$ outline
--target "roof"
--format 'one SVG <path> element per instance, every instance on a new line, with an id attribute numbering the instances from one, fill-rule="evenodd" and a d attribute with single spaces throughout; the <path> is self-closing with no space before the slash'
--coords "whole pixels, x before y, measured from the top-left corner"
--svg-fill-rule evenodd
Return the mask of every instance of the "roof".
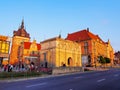
<path id="1" fill-rule="evenodd" d="M 38 51 L 39 50 L 41 49 L 41 45 L 39 44 L 37 44 Z"/>
<path id="2" fill-rule="evenodd" d="M 120 51 L 116 52 L 113 54 L 117 56 L 118 55 L 120 55 Z"/>
<path id="3" fill-rule="evenodd" d="M 30 49 L 31 43 L 32 42 L 24 42 L 24 49 Z"/>
<path id="4" fill-rule="evenodd" d="M 30 47 L 32 43 L 30 42 L 24 42 L 24 49 L 30 49 Z M 40 50 L 41 49 L 41 45 L 36 43 L 37 47 L 37 50 Z"/>
<path id="5" fill-rule="evenodd" d="M 45 40 L 39 43 L 44 43 L 50 41 L 56 40 L 57 38 L 61 38 L 59 37 L 52 37 L 54 38 L 50 38 Z"/>
<path id="6" fill-rule="evenodd" d="M 0 40 L 6 41 L 8 38 L 7 36 L 0 35 Z"/>
<path id="7" fill-rule="evenodd" d="M 24 27 L 24 21 L 22 21 L 21 25 L 18 29 L 18 30 L 13 32 L 13 36 L 18 36 L 30 38 L 30 37 L 29 33 L 27 33 Z"/>
<path id="8" fill-rule="evenodd" d="M 101 38 L 97 35 L 96 35 L 92 33 L 88 31 L 90 30 L 85 30 L 87 29 L 83 30 L 69 34 L 68 35 L 66 39 L 68 40 L 77 41 L 82 41 L 86 40 L 93 39 L 97 40 L 98 39 L 104 43 Z"/>

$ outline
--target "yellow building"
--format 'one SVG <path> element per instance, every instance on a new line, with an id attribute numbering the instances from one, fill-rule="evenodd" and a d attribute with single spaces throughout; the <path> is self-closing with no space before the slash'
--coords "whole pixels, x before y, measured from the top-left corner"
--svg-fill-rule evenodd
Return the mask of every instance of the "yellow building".
<path id="1" fill-rule="evenodd" d="M 81 48 L 79 44 L 75 42 L 63 39 L 59 37 L 54 37 L 56 38 L 53 38 L 46 40 L 42 42 L 41 43 L 40 59 L 41 65 L 47 67 L 56 67 L 65 66 L 69 67 L 67 66 L 74 67 L 80 67 L 81 65 Z"/>
<path id="2" fill-rule="evenodd" d="M 19 53 L 19 48 L 22 42 L 29 42 L 30 41 L 30 37 L 28 33 L 26 31 L 24 27 L 24 21 L 22 21 L 21 25 L 18 30 L 13 32 L 12 43 L 11 51 L 10 56 L 10 64 L 14 64 L 19 62 L 19 60 L 18 56 L 20 52 Z"/>
<path id="3" fill-rule="evenodd" d="M 0 66 L 3 62 L 3 64 L 8 64 L 9 56 L 10 42 L 10 38 L 6 36 L 0 35 Z M 5 62 L 5 60 L 6 60 L 6 61 Z"/>
<path id="4" fill-rule="evenodd" d="M 33 63 L 38 66 L 40 65 L 40 53 L 41 45 L 37 43 L 36 44 L 36 40 L 33 40 L 33 42 L 22 42 L 20 46 L 19 51 L 20 52 L 18 56 L 20 58 L 18 59 L 22 61 L 22 63 L 27 64 Z"/>

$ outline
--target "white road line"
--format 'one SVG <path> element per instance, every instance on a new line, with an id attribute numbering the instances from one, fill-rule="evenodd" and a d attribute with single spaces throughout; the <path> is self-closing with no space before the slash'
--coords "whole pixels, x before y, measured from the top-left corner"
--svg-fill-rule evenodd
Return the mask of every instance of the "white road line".
<path id="1" fill-rule="evenodd" d="M 84 78 L 80 76 L 79 77 L 75 77 L 75 79 Z"/>
<path id="2" fill-rule="evenodd" d="M 38 86 L 48 84 L 46 83 L 37 83 L 39 84 L 35 84 L 26 86 L 28 88 Z"/>
<path id="3" fill-rule="evenodd" d="M 99 79 L 101 80 L 97 80 L 97 82 L 101 82 L 107 79 Z"/>
<path id="4" fill-rule="evenodd" d="M 114 76 L 116 77 L 120 75 L 116 74 Z"/>

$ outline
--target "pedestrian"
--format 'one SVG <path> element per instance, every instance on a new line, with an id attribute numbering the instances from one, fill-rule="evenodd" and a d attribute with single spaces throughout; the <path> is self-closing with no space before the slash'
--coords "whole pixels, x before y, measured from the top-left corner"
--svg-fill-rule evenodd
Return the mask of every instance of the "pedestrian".
<path id="1" fill-rule="evenodd" d="M 7 65 L 4 65 L 4 70 L 6 73 L 7 67 Z"/>
<path id="2" fill-rule="evenodd" d="M 10 71 L 11 73 L 13 69 L 13 65 L 10 65 Z"/>

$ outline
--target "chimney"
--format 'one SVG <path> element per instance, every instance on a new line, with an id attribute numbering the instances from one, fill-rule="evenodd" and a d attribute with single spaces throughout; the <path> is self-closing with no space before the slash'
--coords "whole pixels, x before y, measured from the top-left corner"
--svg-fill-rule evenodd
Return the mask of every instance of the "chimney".
<path id="1" fill-rule="evenodd" d="M 89 32 L 89 28 L 87 28 L 88 33 Z"/>

